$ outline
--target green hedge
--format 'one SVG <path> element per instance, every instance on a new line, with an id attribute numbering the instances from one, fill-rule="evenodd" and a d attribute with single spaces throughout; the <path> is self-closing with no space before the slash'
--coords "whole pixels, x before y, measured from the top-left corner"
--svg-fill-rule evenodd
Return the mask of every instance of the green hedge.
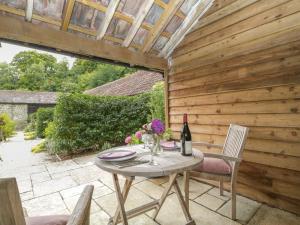
<path id="1" fill-rule="evenodd" d="M 47 108 L 39 108 L 36 113 L 36 133 L 37 137 L 44 138 L 45 136 L 45 130 L 49 122 L 53 121 L 54 112 L 54 108 L 53 107 L 49 108 L 51 107 Z"/>
<path id="2" fill-rule="evenodd" d="M 163 121 L 165 121 L 165 113 L 164 86 L 164 82 L 157 82 L 153 87 L 150 93 L 150 98 L 149 105 L 151 113 L 151 117 L 149 120 L 155 119 L 159 119 Z"/>
<path id="3" fill-rule="evenodd" d="M 148 106 L 149 98 L 149 94 L 145 94 L 133 97 L 114 97 L 108 96 L 106 97 L 92 96 L 81 94 L 67 94 L 59 97 L 56 107 L 53 123 L 50 123 L 50 127 L 46 132 L 49 137 L 48 146 L 52 152 L 65 154 L 74 153 L 89 149 L 96 149 L 100 150 L 104 143 L 111 143 L 113 144 L 124 143 L 124 138 L 128 135 L 137 130 L 144 124 L 145 124 L 150 113 Z"/>
<path id="4" fill-rule="evenodd" d="M 14 121 L 10 118 L 8 114 L 4 113 L 0 114 L 0 141 L 4 141 L 5 140 L 9 137 L 13 135 L 15 131 L 15 125 L 16 125 Z"/>

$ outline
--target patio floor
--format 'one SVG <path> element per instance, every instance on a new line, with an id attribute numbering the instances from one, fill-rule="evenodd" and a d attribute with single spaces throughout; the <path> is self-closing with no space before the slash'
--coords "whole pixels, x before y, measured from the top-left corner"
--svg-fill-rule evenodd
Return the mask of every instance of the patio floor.
<path id="1" fill-rule="evenodd" d="M 41 161 L 35 160 L 31 165 L 24 163 L 18 168 L 10 163 L 5 166 L 1 166 L 0 177 L 6 177 L 13 176 L 17 178 L 19 188 L 23 204 L 27 211 L 29 216 L 56 214 L 67 214 L 72 211 L 85 185 L 92 184 L 95 186 L 91 212 L 91 225 L 106 225 L 110 216 L 113 214 L 116 207 L 116 200 L 113 189 L 113 185 L 111 175 L 101 170 L 93 164 L 95 155 L 89 155 L 70 160 L 58 162 Z M 197 224 L 204 224 L 219 225 L 225 224 L 274 225 L 274 224 L 287 225 L 300 224 L 300 217 L 284 211 L 264 205 L 244 197 L 238 195 L 237 202 L 237 214 L 238 220 L 235 222 L 229 219 L 230 205 L 231 203 L 227 193 L 222 197 L 218 195 L 218 189 L 206 184 L 191 180 L 190 208 L 191 213 Z M 127 210 L 159 198 L 167 181 L 167 178 L 152 179 L 138 178 L 134 181 L 134 185 L 130 191 L 126 207 Z M 142 225 L 162 224 L 179 225 L 185 224 L 184 216 L 180 208 L 175 193 L 171 193 L 167 199 L 165 204 L 160 212 L 156 223 L 150 218 L 151 212 L 129 220 L 129 224 Z M 18 139 L 20 147 L 27 143 L 29 147 L 31 142 L 25 141 L 23 145 L 19 135 L 6 144 L 8 149 L 9 143 L 15 144 Z M 0 146 L 0 155 L 4 152 L 4 147 Z M 16 151 L 16 147 L 10 151 Z M 45 154 L 40 156 L 45 158 Z"/>

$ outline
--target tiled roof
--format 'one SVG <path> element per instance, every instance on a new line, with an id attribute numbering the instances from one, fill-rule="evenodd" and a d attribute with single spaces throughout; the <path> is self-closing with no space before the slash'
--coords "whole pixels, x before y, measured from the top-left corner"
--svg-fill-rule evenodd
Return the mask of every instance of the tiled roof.
<path id="1" fill-rule="evenodd" d="M 37 104 L 56 104 L 57 94 L 56 92 L 43 92 L 27 91 L 7 90 L 0 90 L 0 103 L 12 103 Z"/>
<path id="2" fill-rule="evenodd" d="M 118 96 L 128 96 L 140 94 L 145 92 L 150 91 L 154 84 L 158 82 L 163 80 L 162 74 L 154 72 L 144 71 L 141 71 L 141 70 L 134 73 L 123 78 L 117 80 L 89 90 L 85 91 L 85 94 L 95 95 Z"/>

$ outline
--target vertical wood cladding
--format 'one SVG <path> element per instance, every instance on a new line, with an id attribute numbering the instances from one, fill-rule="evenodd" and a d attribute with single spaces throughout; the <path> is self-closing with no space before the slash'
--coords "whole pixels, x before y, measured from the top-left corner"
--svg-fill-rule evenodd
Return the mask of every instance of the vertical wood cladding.
<path id="1" fill-rule="evenodd" d="M 174 52 L 170 63 L 171 67 L 168 76 L 168 100 L 169 123 L 177 139 L 179 135 L 183 113 L 188 113 L 190 126 L 194 141 L 202 141 L 217 144 L 223 144 L 229 124 L 234 123 L 251 127 L 238 178 L 238 191 L 242 194 L 254 199 L 300 214 L 300 43 L 300 0 L 259 0 L 253 1 L 246 5 L 244 0 L 226 1 L 216 0 L 212 10 L 201 20 L 194 31 L 188 34 Z M 215 149 L 202 149 L 204 151 L 218 151 Z"/>

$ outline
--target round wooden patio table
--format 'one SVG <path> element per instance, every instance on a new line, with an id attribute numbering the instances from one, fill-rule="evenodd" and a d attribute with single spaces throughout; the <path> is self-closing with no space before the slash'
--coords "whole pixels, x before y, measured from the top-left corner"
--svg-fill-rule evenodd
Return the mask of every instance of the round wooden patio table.
<path id="1" fill-rule="evenodd" d="M 153 218 L 155 220 L 172 187 L 174 187 L 179 202 L 187 221 L 186 225 L 194 225 L 195 223 L 190 214 L 189 209 L 189 178 L 188 171 L 198 166 L 203 160 L 203 154 L 197 154 L 197 157 L 191 156 L 183 156 L 177 151 L 165 151 L 158 156 L 153 156 L 158 165 L 154 166 L 147 163 L 128 167 L 120 168 L 113 163 L 101 160 L 97 157 L 95 162 L 98 167 L 112 174 L 118 205 L 114 216 L 110 219 L 109 224 L 115 225 L 122 221 L 124 225 L 128 225 L 128 218 L 134 217 L 151 210 L 154 209 Z M 136 176 L 140 176 L 150 178 L 156 177 L 169 176 L 169 182 L 162 194 L 160 199 L 141 206 L 126 212 L 124 205 L 133 181 Z M 108 150 L 106 151 L 111 151 L 120 149 L 135 150 L 138 154 L 139 160 L 150 160 L 150 152 L 145 150 L 142 145 L 136 145 L 132 146 L 128 146 L 120 147 Z M 180 173 L 184 173 L 184 185 L 185 199 L 178 185 L 177 178 Z M 119 184 L 118 175 L 123 175 L 126 179 L 122 192 Z"/>

